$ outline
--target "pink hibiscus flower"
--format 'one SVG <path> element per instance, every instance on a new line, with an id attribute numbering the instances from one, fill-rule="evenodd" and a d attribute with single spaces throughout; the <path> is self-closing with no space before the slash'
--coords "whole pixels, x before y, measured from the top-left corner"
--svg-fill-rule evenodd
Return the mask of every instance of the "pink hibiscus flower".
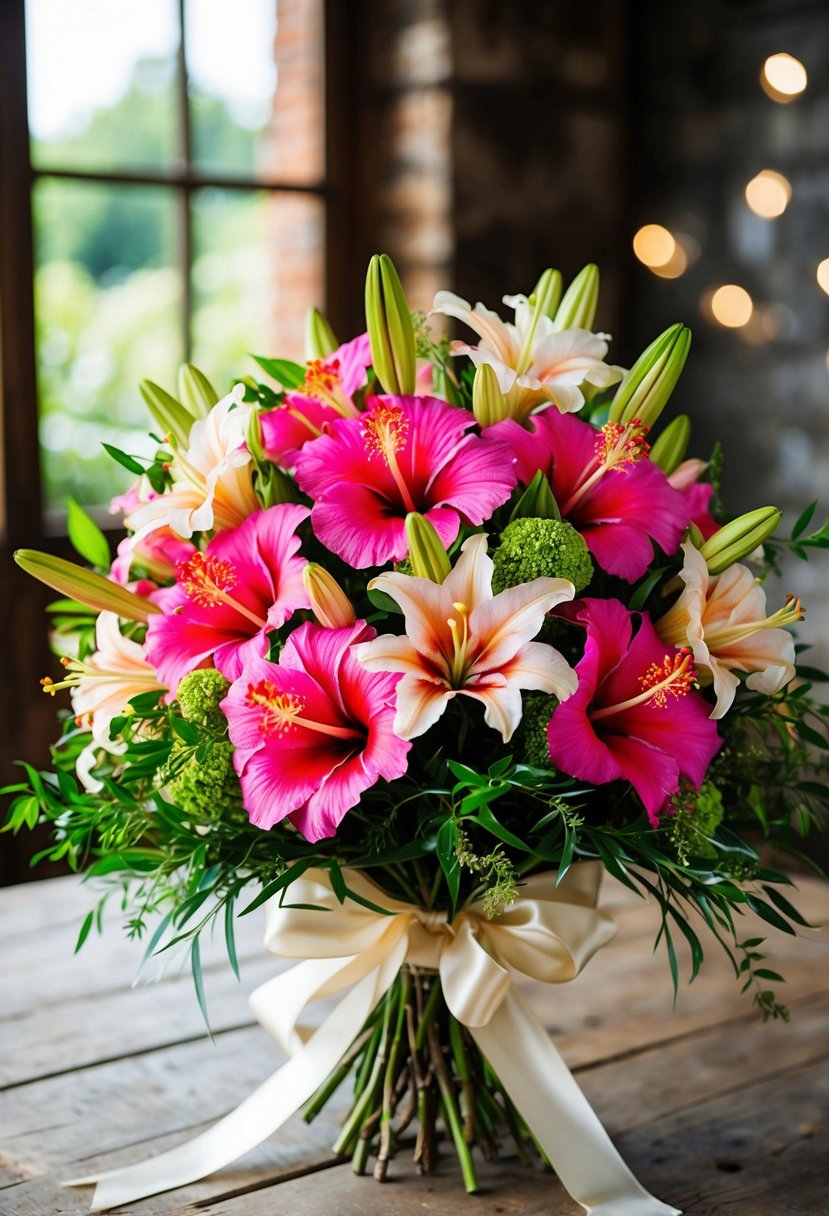
<path id="1" fill-rule="evenodd" d="M 306 507 L 284 504 L 251 514 L 239 527 L 216 535 L 207 546 L 177 568 L 177 585 L 157 591 L 152 597 L 164 613 L 153 616 L 153 628 L 147 630 L 146 655 L 174 696 L 181 678 L 191 670 L 211 661 L 228 680 L 237 679 L 247 659 L 265 652 L 265 630 L 279 628 L 296 609 L 310 607 L 302 576 L 305 560 L 295 555 L 301 543 L 295 529 L 310 514 Z"/>
<path id="2" fill-rule="evenodd" d="M 391 781 L 405 774 L 410 744 L 393 734 L 395 690 L 399 675 L 370 673 L 353 657 L 352 644 L 375 636 L 365 622 L 358 621 L 348 628 L 326 629 L 309 621 L 291 634 L 276 665 L 259 656 L 250 658 L 222 704 L 235 748 L 234 763 L 241 782 L 243 802 L 252 823 L 266 829 L 288 817 L 307 840 L 314 842 L 334 835 L 345 814 L 357 804 L 362 794 L 381 778 Z"/>
<path id="3" fill-rule="evenodd" d="M 404 523 L 408 512 L 419 512 L 432 523 L 442 543 L 447 547 L 456 539 L 461 523 L 479 525 L 508 498 L 516 483 L 512 455 L 502 442 L 465 433 L 476 423 L 472 414 L 435 398 L 384 396 L 371 398 L 362 417 L 331 422 L 328 434 L 305 446 L 296 460 L 296 478 L 302 490 L 316 500 L 311 515 L 314 531 L 324 545 L 354 567 L 364 568 L 404 559 L 408 552 Z"/>
<path id="4" fill-rule="evenodd" d="M 689 521 L 689 509 L 683 495 L 670 486 L 662 470 L 648 460 L 643 428 L 634 423 L 626 427 L 611 422 L 599 430 L 573 416 L 549 410 L 530 419 L 532 430 L 525 429 L 509 418 L 486 430 L 485 434 L 507 442 L 517 458 L 518 481 L 528 484 L 540 469 L 548 478 L 563 517 L 580 532 L 597 563 L 609 573 L 633 582 L 644 574 L 653 557 L 652 539 L 668 554 L 676 552 Z"/>
<path id="5" fill-rule="evenodd" d="M 308 362 L 304 384 L 300 389 L 287 394 L 278 408 L 261 413 L 260 418 L 263 448 L 267 457 L 275 463 L 289 469 L 293 467 L 297 453 L 305 443 L 323 434 L 327 423 L 337 418 L 357 417 L 360 411 L 353 401 L 353 394 L 366 383 L 366 369 L 372 364 L 368 334 L 362 334 L 325 358 Z"/>
<path id="6" fill-rule="evenodd" d="M 697 789 L 721 743 L 706 700 L 692 689 L 695 676 L 690 651 L 675 649 L 660 639 L 647 615 L 629 612 L 618 600 L 585 599 L 556 613 L 586 625 L 587 634 L 584 655 L 575 668 L 580 683 L 575 694 L 554 710 L 548 728 L 549 757 L 561 770 L 577 778 L 599 784 L 621 779 L 629 781 L 641 798 L 652 826 L 658 826 L 658 817 L 668 797 L 677 792 L 682 775 Z"/>

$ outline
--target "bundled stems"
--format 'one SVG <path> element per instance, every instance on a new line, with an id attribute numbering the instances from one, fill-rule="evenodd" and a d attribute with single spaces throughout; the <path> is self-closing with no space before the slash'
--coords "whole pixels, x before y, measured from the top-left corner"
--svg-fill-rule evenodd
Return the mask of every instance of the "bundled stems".
<path id="1" fill-rule="evenodd" d="M 502 1135 L 511 1137 L 520 1160 L 530 1165 L 535 1141 L 469 1032 L 455 1020 L 446 1006 L 437 973 L 405 965 L 333 1072 L 307 1104 L 303 1117 L 310 1122 L 323 1108 L 350 1074 L 354 1079 L 354 1097 L 333 1150 L 351 1158 L 354 1172 L 364 1174 L 373 1155 L 375 1180 L 385 1181 L 404 1132 L 417 1120 L 414 1158 L 419 1173 L 431 1173 L 437 1166 L 440 1132 L 451 1138 L 467 1192 L 474 1193 L 479 1189 L 473 1153 L 477 1147 L 487 1161 L 498 1152 Z"/>

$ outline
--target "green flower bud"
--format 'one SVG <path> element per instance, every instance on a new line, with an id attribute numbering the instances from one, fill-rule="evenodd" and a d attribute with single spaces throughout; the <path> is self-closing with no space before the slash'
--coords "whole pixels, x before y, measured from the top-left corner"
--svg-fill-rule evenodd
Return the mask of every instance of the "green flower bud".
<path id="1" fill-rule="evenodd" d="M 749 554 L 775 531 L 782 517 L 782 511 L 772 506 L 766 506 L 744 514 L 721 528 L 701 546 L 700 553 L 712 575 L 720 574 L 743 557 Z"/>
<path id="2" fill-rule="evenodd" d="M 560 520 L 561 515 L 549 482 L 545 475 L 539 469 L 517 502 L 510 516 L 510 523 L 519 518 L 530 518 Z"/>
<path id="3" fill-rule="evenodd" d="M 413 512 L 406 515 L 405 528 L 409 549 L 409 557 L 413 575 L 426 578 L 440 585 L 448 575 L 451 569 L 448 556 L 432 524 L 424 516 Z"/>
<path id="4" fill-rule="evenodd" d="M 510 415 L 505 398 L 499 387 L 496 373 L 490 364 L 482 363 L 476 370 L 473 382 L 473 412 L 477 421 L 481 427 L 491 426 Z"/>
<path id="5" fill-rule="evenodd" d="M 151 381 L 145 380 L 139 384 L 139 389 L 152 417 L 162 436 L 168 437 L 185 451 L 188 447 L 190 431 L 195 419 L 183 405 L 163 389 Z"/>
<path id="6" fill-rule="evenodd" d="M 312 307 L 307 310 L 305 320 L 305 351 L 307 360 L 323 359 L 337 350 L 340 344 L 327 320 L 317 309 Z"/>
<path id="7" fill-rule="evenodd" d="M 373 255 L 368 268 L 365 291 L 366 318 L 374 370 L 384 390 L 389 394 L 408 395 L 414 393 L 416 373 L 416 357 L 414 331 L 410 312 L 400 281 L 393 263 L 387 255 Z"/>
<path id="8" fill-rule="evenodd" d="M 595 264 L 587 264 L 570 284 L 556 311 L 553 321 L 553 327 L 555 332 L 573 328 L 591 329 L 596 315 L 599 291 L 599 270 Z"/>
<path id="9" fill-rule="evenodd" d="M 148 600 L 138 596 L 111 580 L 59 557 L 33 550 L 21 549 L 14 553 L 15 562 L 25 571 L 54 590 L 98 611 L 111 611 L 127 620 L 146 622 L 151 615 L 162 611 Z"/>
<path id="10" fill-rule="evenodd" d="M 520 518 L 508 524 L 501 535 L 499 545 L 494 554 L 493 590 L 497 592 L 542 577 L 564 578 L 573 583 L 577 595 L 587 586 L 593 575 L 592 559 L 582 536 L 568 523 L 556 519 Z"/>
<path id="11" fill-rule="evenodd" d="M 178 378 L 179 395 L 184 407 L 194 420 L 206 417 L 212 408 L 219 400 L 218 395 L 207 377 L 196 367 L 192 364 L 182 364 L 179 369 Z"/>
<path id="12" fill-rule="evenodd" d="M 664 409 L 683 369 L 691 342 L 691 331 L 678 322 L 665 331 L 648 346 L 622 380 L 610 408 L 609 421 L 625 424 L 637 419 L 645 426 L 652 427 Z"/>
<path id="13" fill-rule="evenodd" d="M 659 466 L 668 476 L 678 468 L 684 458 L 690 440 L 691 423 L 688 415 L 680 414 L 671 421 L 651 446 L 650 455 L 651 462 Z"/>
<path id="14" fill-rule="evenodd" d="M 296 484 L 286 473 L 266 458 L 262 443 L 260 412 L 254 409 L 251 414 L 247 432 L 247 446 L 252 456 L 256 471 L 254 484 L 257 496 L 264 508 L 290 502 L 296 502 L 298 497 Z"/>

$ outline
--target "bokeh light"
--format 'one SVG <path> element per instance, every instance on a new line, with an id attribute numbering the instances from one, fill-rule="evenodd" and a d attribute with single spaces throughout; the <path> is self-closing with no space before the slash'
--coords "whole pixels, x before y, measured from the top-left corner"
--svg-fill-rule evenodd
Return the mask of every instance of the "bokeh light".
<path id="1" fill-rule="evenodd" d="M 808 82 L 808 75 L 804 66 L 799 60 L 787 53 L 776 53 L 766 59 L 760 74 L 761 85 L 768 96 L 773 100 L 781 104 L 787 104 L 791 102 L 805 90 Z"/>
<path id="2" fill-rule="evenodd" d="M 646 266 L 652 269 L 667 265 L 675 255 L 676 247 L 676 242 L 670 231 L 660 224 L 647 224 L 640 228 L 636 233 L 633 239 L 633 247 L 636 257 Z"/>
<path id="3" fill-rule="evenodd" d="M 745 188 L 745 198 L 750 209 L 757 215 L 766 219 L 776 218 L 783 214 L 792 196 L 792 186 L 785 176 L 773 170 L 764 169 L 748 182 Z"/>
<path id="4" fill-rule="evenodd" d="M 708 308 L 715 321 L 722 326 L 729 328 L 740 328 L 744 326 L 750 321 L 753 311 L 753 301 L 748 292 L 741 286 L 734 284 L 725 284 L 713 291 L 707 301 Z"/>
<path id="5" fill-rule="evenodd" d="M 824 292 L 829 293 L 829 258 L 826 258 L 818 265 L 816 274 L 817 282 Z"/>

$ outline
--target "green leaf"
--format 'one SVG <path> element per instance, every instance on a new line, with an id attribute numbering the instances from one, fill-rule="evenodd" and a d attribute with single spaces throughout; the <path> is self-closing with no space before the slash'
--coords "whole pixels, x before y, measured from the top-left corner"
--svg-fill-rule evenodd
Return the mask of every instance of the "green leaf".
<path id="1" fill-rule="evenodd" d="M 747 894 L 746 903 L 753 912 L 768 923 L 789 935 L 796 936 L 796 932 L 792 925 L 777 912 L 758 897 Z"/>
<path id="2" fill-rule="evenodd" d="M 348 894 L 347 886 L 341 870 L 337 862 L 332 860 L 329 867 L 329 871 L 331 879 L 331 885 L 334 893 L 340 904 L 344 903 Z"/>
<path id="3" fill-rule="evenodd" d="M 229 961 L 234 974 L 238 980 L 240 975 L 235 937 L 234 910 L 235 896 L 230 896 L 225 904 L 224 925 L 226 947 Z"/>
<path id="4" fill-rule="evenodd" d="M 95 911 L 93 908 L 86 916 L 81 927 L 74 950 L 75 955 L 79 952 L 87 938 L 95 920 Z"/>
<path id="5" fill-rule="evenodd" d="M 278 877 L 265 885 L 255 898 L 243 909 L 240 915 L 244 916 L 256 909 L 272 897 L 288 887 L 293 881 L 301 876 L 313 863 L 314 858 L 304 858 L 294 863 L 289 867 Z"/>
<path id="6" fill-rule="evenodd" d="M 482 806 L 475 816 L 470 817 L 473 821 L 500 840 L 527 853 L 531 853 L 532 849 L 517 836 L 502 825 L 488 806 Z"/>
<path id="7" fill-rule="evenodd" d="M 784 977 L 778 973 L 770 969 L 760 968 L 753 972 L 754 977 L 781 983 L 785 982 Z"/>
<path id="8" fill-rule="evenodd" d="M 473 769 L 459 762 L 452 760 L 447 760 L 447 766 L 454 776 L 460 781 L 472 788 L 485 787 L 489 784 L 487 777 L 477 772 Z"/>
<path id="9" fill-rule="evenodd" d="M 210 1025 L 204 988 L 200 952 L 199 938 L 194 937 L 191 948 L 191 965 L 195 990 L 198 1002 L 208 1033 L 213 1041 L 213 1035 Z"/>
<path id="10" fill-rule="evenodd" d="M 795 540 L 800 536 L 811 521 L 816 509 L 818 500 L 816 499 L 805 508 L 792 528 L 791 539 Z"/>
<path id="11" fill-rule="evenodd" d="M 810 928 L 816 928 L 816 926 L 806 920 L 798 910 L 789 900 L 773 887 L 764 885 L 763 890 L 782 913 L 795 923 L 803 927 Z"/>
<path id="12" fill-rule="evenodd" d="M 565 841 L 560 860 L 556 878 L 556 887 L 562 882 L 573 861 L 577 837 L 575 832 L 565 824 Z"/>
<path id="13" fill-rule="evenodd" d="M 119 449 L 107 443 L 103 443 L 102 445 L 109 455 L 118 463 L 134 474 L 140 476 L 145 472 L 144 468 L 134 457 L 130 456 Z"/>
<path id="14" fill-rule="evenodd" d="M 456 850 L 458 839 L 458 824 L 454 818 L 448 818 L 441 826 L 437 834 L 436 843 L 436 853 L 447 883 L 451 901 L 453 915 L 457 901 L 460 883 L 461 867 Z"/>
<path id="15" fill-rule="evenodd" d="M 73 498 L 69 497 L 67 501 L 67 529 L 70 542 L 77 553 L 94 567 L 109 569 L 111 559 L 109 543 L 101 530 L 84 510 Z"/>
<path id="16" fill-rule="evenodd" d="M 814 729 L 801 720 L 796 723 L 795 730 L 800 738 L 818 748 L 824 750 L 829 750 L 829 741 Z"/>
<path id="17" fill-rule="evenodd" d="M 656 586 L 665 572 L 665 568 L 657 568 L 649 573 L 638 586 L 632 595 L 629 606 L 631 611 L 638 611 L 643 608 L 651 592 Z"/>
<path id="18" fill-rule="evenodd" d="M 383 592 L 375 589 L 369 588 L 367 592 L 368 599 L 374 607 L 385 613 L 394 613 L 402 616 L 402 610 L 395 600 L 390 596 Z"/>
<path id="19" fill-rule="evenodd" d="M 675 908 L 671 907 L 669 911 L 677 926 L 690 946 L 692 957 L 692 964 L 691 983 L 698 974 L 704 955 L 703 949 L 698 937 L 687 921 Z"/>
<path id="20" fill-rule="evenodd" d="M 287 390 L 296 389 L 304 383 L 306 370 L 304 366 L 285 359 L 278 359 L 261 356 L 253 355 L 254 359 L 261 368 Z"/>
<path id="21" fill-rule="evenodd" d="M 186 720 L 175 715 L 171 714 L 169 719 L 172 730 L 177 735 L 186 743 L 192 746 L 198 745 L 201 741 L 201 734 L 198 727 L 193 723 Z"/>

